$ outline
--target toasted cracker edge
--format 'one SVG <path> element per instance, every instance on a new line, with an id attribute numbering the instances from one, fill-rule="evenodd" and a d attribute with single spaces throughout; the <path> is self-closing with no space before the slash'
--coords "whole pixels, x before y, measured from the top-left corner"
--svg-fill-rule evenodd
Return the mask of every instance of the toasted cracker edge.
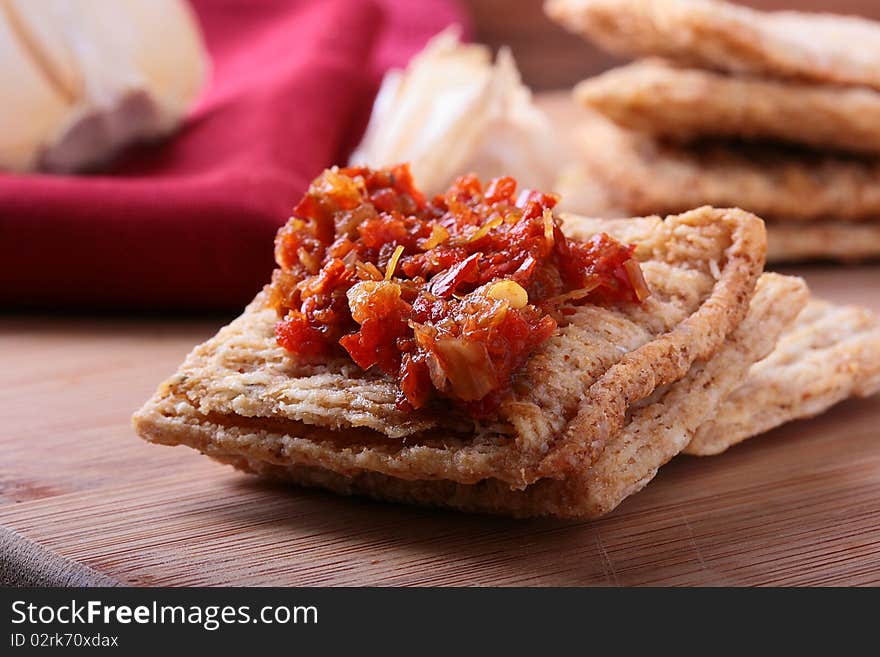
<path id="1" fill-rule="evenodd" d="M 844 89 L 838 85 L 797 82 L 758 78 L 676 66 L 660 60 L 651 59 L 634 62 L 580 82 L 574 89 L 574 97 L 582 105 L 600 113 L 623 127 L 679 141 L 688 141 L 703 137 L 715 138 L 770 139 L 816 147 L 828 147 L 859 153 L 880 154 L 880 92 L 862 87 Z"/>
<path id="2" fill-rule="evenodd" d="M 538 468 L 540 476 L 558 476 L 559 472 L 570 473 L 596 461 L 606 446 L 623 427 L 628 406 L 649 396 L 657 387 L 674 382 L 686 375 L 695 360 L 710 358 L 745 316 L 757 281 L 763 269 L 766 251 L 766 235 L 763 222 L 756 216 L 738 209 L 717 210 L 713 219 L 722 221 L 730 229 L 731 243 L 725 253 L 726 258 L 711 294 L 694 313 L 668 333 L 629 353 L 604 373 L 590 388 L 576 416 L 568 425 L 560 441 L 551 449 Z M 680 216 L 699 221 L 705 207 Z M 583 440 L 586 435 L 592 436 L 591 441 Z"/>
<path id="3" fill-rule="evenodd" d="M 548 16 L 570 31 L 590 39 L 616 55 L 662 56 L 684 64 L 733 72 L 880 88 L 880 68 L 877 64 L 880 39 L 880 24 L 863 18 L 831 14 L 788 11 L 765 12 L 729 2 L 710 0 L 546 0 L 544 9 Z"/>
<path id="4" fill-rule="evenodd" d="M 852 396 L 867 397 L 880 391 L 880 320 L 867 309 L 849 306 L 837 306 L 823 301 L 812 301 L 793 329 L 782 338 L 773 353 L 763 361 L 753 365 L 744 384 L 735 390 L 721 405 L 711 421 L 700 427 L 684 452 L 696 455 L 716 455 L 734 445 L 792 420 L 818 415 L 839 402 Z"/>

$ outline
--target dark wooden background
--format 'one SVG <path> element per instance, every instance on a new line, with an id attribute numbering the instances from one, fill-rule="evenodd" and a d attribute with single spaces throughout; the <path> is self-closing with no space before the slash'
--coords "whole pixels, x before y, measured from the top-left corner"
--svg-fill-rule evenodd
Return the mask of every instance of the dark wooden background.
<path id="1" fill-rule="evenodd" d="M 620 62 L 598 50 L 578 37 L 568 33 L 545 17 L 542 10 L 543 0 L 462 0 L 470 8 L 476 28 L 475 38 L 494 47 L 504 44 L 511 46 L 526 82 L 534 89 L 550 89 L 565 88 L 582 79 Z M 793 9 L 856 14 L 880 20 L 880 0 L 744 0 L 739 3 L 765 9 Z"/>

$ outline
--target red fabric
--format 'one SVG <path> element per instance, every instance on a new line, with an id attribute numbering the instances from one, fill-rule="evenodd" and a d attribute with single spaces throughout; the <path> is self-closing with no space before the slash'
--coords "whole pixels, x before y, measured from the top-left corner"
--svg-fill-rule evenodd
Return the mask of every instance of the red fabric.
<path id="1" fill-rule="evenodd" d="M 451 0 L 201 0 L 193 1 L 213 60 L 213 79 L 193 114 L 178 135 L 163 144 L 135 148 L 100 176 L 0 175 L 0 299 L 4 304 L 52 307 L 80 306 L 211 308 L 239 308 L 270 279 L 274 234 L 314 176 L 327 166 L 342 162 L 364 126 L 381 73 L 389 65 L 402 65 L 433 35 L 451 22 L 464 22 L 464 15 Z"/>

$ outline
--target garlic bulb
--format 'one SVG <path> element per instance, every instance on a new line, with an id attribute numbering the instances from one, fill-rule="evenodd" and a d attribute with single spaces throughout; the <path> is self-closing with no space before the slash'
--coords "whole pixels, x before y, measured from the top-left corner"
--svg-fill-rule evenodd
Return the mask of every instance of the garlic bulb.
<path id="1" fill-rule="evenodd" d="M 470 172 L 486 178 L 502 175 L 512 175 L 522 186 L 547 189 L 553 184 L 563 149 L 547 117 L 533 104 L 531 93 L 523 84 L 509 49 L 502 48 L 493 64 L 489 47 L 477 44 L 461 44 L 456 31 L 451 29 L 438 34 L 410 63 L 406 71 L 391 71 L 385 77 L 373 107 L 366 133 L 349 161 L 354 165 L 386 166 L 409 161 L 415 179 L 427 194 L 441 193 L 457 176 Z"/>
<path id="2" fill-rule="evenodd" d="M 174 131 L 200 91 L 208 74 L 208 58 L 194 17 L 183 0 L 38 0 L 0 0 L 0 86 L 5 100 L 0 105 L 0 169 L 19 172 L 38 170 L 69 172 L 91 167 L 109 159 L 122 147 L 134 141 L 156 138 Z"/>

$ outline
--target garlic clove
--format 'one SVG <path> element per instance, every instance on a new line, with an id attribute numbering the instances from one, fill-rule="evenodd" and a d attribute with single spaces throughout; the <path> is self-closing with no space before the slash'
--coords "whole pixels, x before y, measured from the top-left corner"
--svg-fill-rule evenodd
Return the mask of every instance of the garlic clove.
<path id="1" fill-rule="evenodd" d="M 531 93 L 522 82 L 510 50 L 502 48 L 493 64 L 490 49 L 484 45 L 460 43 L 457 30 L 447 30 L 432 39 L 422 52 L 414 57 L 405 71 L 393 71 L 386 75 L 374 106 L 365 136 L 351 157 L 351 163 L 384 166 L 409 161 L 414 175 L 428 195 L 442 192 L 461 172 L 474 172 L 482 178 L 511 174 L 527 187 L 546 188 L 553 182 L 563 148 L 550 121 L 533 103 Z"/>
<path id="2" fill-rule="evenodd" d="M 76 102 L 83 95 L 83 80 L 78 61 L 68 44 L 65 28 L 66 23 L 75 18 L 75 12 L 79 11 L 80 4 L 58 0 L 0 0 L 5 6 L 7 19 L 22 41 L 27 45 L 29 52 L 50 84 L 56 87 L 59 93 L 72 102 Z"/>
<path id="3" fill-rule="evenodd" d="M 177 0 L 118 0 L 120 9 L 125 5 L 138 29 L 129 45 L 134 66 L 146 80 L 148 89 L 164 113 L 176 120 L 186 113 L 206 83 L 210 72 L 210 62 L 204 47 L 196 18 L 188 4 Z"/>
<path id="4" fill-rule="evenodd" d="M 450 183 L 451 172 L 458 172 L 483 129 L 491 72 L 491 54 L 486 46 L 459 44 L 457 29 L 448 29 L 432 39 L 423 51 L 413 58 L 405 72 L 393 71 L 386 75 L 374 106 L 364 139 L 351 158 L 352 164 L 388 165 L 409 161 L 413 175 L 428 195 L 438 193 Z"/>
<path id="5" fill-rule="evenodd" d="M 70 102 L 44 76 L 13 28 L 4 11 L 0 12 L 0 89 L 6 90 L 0 103 L 0 169 L 21 172 L 33 169 L 39 156 L 37 145 L 46 143 L 54 133 L 56 127 L 70 110 Z"/>
<path id="6" fill-rule="evenodd" d="M 181 0 L 116 0 L 109 2 L 58 0 L 0 0 L 5 3 L 7 23 L 25 37 L 30 57 L 44 80 L 69 101 L 68 111 L 58 118 L 54 128 L 32 143 L 34 153 L 26 167 L 58 172 L 72 172 L 93 166 L 109 159 L 121 148 L 134 141 L 152 139 L 168 133 L 178 125 L 200 90 L 207 75 L 208 61 L 194 17 Z M 20 125 L 30 121 L 26 113 L 17 119 Z"/>

